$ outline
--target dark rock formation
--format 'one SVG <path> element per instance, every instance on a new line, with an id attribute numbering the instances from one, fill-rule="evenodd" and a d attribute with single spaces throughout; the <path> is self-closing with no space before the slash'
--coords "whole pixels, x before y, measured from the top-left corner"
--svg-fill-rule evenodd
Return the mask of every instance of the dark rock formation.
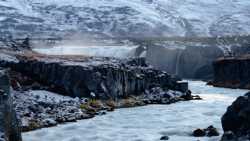
<path id="1" fill-rule="evenodd" d="M 16 113 L 14 110 L 14 105 L 13 107 L 12 99 L 10 93 L 10 88 L 9 79 L 5 71 L 1 70 L 0 71 L 0 124 L 0 133 L 3 133 L 3 137 L 4 137 L 6 141 L 20 141 L 22 140 L 21 135 L 21 129 L 20 131 L 19 126 L 20 124 L 18 120 L 17 121 Z"/>
<path id="2" fill-rule="evenodd" d="M 19 57 L 19 62 L 0 61 L 0 65 L 7 67 L 9 67 L 13 70 L 20 72 L 37 80 L 41 83 L 54 87 L 57 92 L 67 94 L 71 96 L 78 97 L 90 97 L 91 92 L 95 94 L 97 98 L 107 99 L 112 98 L 123 98 L 127 97 L 131 95 L 138 95 L 142 94 L 146 90 L 155 87 L 160 87 L 166 90 L 168 89 L 180 91 L 184 93 L 188 90 L 187 83 L 179 83 L 179 79 L 173 77 L 165 72 L 154 69 L 146 65 L 142 59 L 125 61 L 121 60 L 105 58 L 81 58 L 83 59 L 76 58 L 72 59 L 66 58 L 44 58 L 42 57 L 37 59 L 25 58 Z"/>
<path id="3" fill-rule="evenodd" d="M 216 60 L 218 61 L 214 62 L 214 80 L 211 84 L 215 86 L 221 87 L 238 88 L 243 88 L 250 89 L 250 60 L 249 56 L 243 56 L 239 57 L 223 58 Z"/>
<path id="4" fill-rule="evenodd" d="M 194 130 L 192 135 L 195 137 L 204 137 L 205 136 L 210 137 L 215 136 L 219 136 L 219 132 L 218 131 L 215 127 L 211 126 L 207 127 L 209 128 L 203 129 L 198 129 Z"/>
<path id="5" fill-rule="evenodd" d="M 196 137 L 204 137 L 206 134 L 205 130 L 201 129 L 197 129 L 193 131 L 193 136 Z"/>
<path id="6" fill-rule="evenodd" d="M 239 140 L 238 140 L 234 133 L 230 131 L 228 131 L 224 133 L 221 139 L 221 141 L 241 141 Z"/>
<path id="7" fill-rule="evenodd" d="M 162 140 L 169 140 L 169 137 L 167 136 L 163 136 L 159 139 Z"/>
<path id="8" fill-rule="evenodd" d="M 250 97 L 250 93 L 248 93 L 244 96 L 241 96 L 237 98 L 237 100 L 233 102 L 231 106 L 229 106 L 226 112 L 223 116 L 221 120 L 223 129 L 225 132 L 225 133 L 223 137 L 224 140 L 223 141 L 227 139 L 227 138 L 231 139 L 236 138 L 242 138 L 242 139 L 246 137 L 246 138 L 250 136 Z"/>
<path id="9" fill-rule="evenodd" d="M 168 47 L 156 46 L 152 46 L 154 47 L 149 47 L 147 51 L 147 59 L 151 65 L 152 64 L 155 67 L 168 72 L 168 73 L 177 75 L 183 78 L 187 78 L 204 79 L 208 80 L 213 78 L 213 71 L 212 62 L 218 58 L 219 57 L 223 56 L 223 51 L 217 47 L 204 46 L 188 46 L 183 49 L 167 48 Z"/>

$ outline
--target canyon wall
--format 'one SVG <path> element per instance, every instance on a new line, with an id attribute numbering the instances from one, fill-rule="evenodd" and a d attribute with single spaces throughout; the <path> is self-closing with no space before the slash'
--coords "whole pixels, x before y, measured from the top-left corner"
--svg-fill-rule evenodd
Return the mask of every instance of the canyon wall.
<path id="1" fill-rule="evenodd" d="M 221 58 L 214 62 L 213 67 L 214 65 L 214 81 L 210 84 L 212 84 L 215 86 L 221 87 L 238 88 L 243 88 L 250 89 L 250 58 L 247 56 L 243 56 L 241 57 Z"/>
<path id="2" fill-rule="evenodd" d="M 202 79 L 208 80 L 213 78 L 213 71 L 212 62 L 218 58 L 219 57 L 223 56 L 223 54 L 222 50 L 217 47 L 209 47 L 189 46 L 185 48 L 181 49 L 177 49 L 164 47 L 160 46 L 151 46 L 153 47 L 148 47 L 147 55 L 147 59 L 149 63 L 153 65 L 155 67 L 168 72 L 168 73 L 178 75 L 178 76 L 183 78 Z"/>

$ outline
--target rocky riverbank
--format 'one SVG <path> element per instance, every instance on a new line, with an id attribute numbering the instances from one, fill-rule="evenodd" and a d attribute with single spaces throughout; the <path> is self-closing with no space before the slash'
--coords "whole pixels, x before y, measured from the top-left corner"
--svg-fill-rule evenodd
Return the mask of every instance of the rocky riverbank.
<path id="1" fill-rule="evenodd" d="M 250 69 L 249 71 L 250 63 L 250 56 L 248 55 L 244 55 L 246 56 L 233 57 L 221 58 L 219 59 L 213 64 L 214 68 L 214 80 L 210 84 L 218 87 L 237 88 L 250 89 Z"/>
<path id="2" fill-rule="evenodd" d="M 16 106 L 16 111 L 22 122 L 22 130 L 23 132 L 41 128 L 45 127 L 49 127 L 68 122 L 75 122 L 79 120 L 91 118 L 97 115 L 102 115 L 115 110 L 117 108 L 126 108 L 131 107 L 144 106 L 148 104 L 169 104 L 174 103 L 180 101 L 184 101 L 189 100 L 186 96 L 179 92 L 175 91 L 163 91 L 160 89 L 154 88 L 147 94 L 139 96 L 132 96 L 124 99 L 114 100 L 101 100 L 86 98 L 73 98 L 68 96 L 64 96 L 50 92 L 46 91 L 37 90 L 23 91 L 25 92 L 14 91 L 14 102 Z"/>
<path id="3" fill-rule="evenodd" d="M 200 99 L 198 96 L 192 96 L 188 88 L 188 84 L 180 79 L 172 76 L 163 71 L 157 70 L 148 65 L 143 58 L 121 60 L 112 58 L 102 58 L 79 56 L 47 56 L 28 51 L 21 52 L 5 51 L 0 58 L 0 66 L 10 68 L 11 83 L 14 90 L 13 95 L 17 113 L 22 122 L 22 131 L 29 131 L 45 127 L 49 127 L 66 122 L 74 122 L 82 119 L 91 118 L 95 116 L 104 114 L 108 111 L 112 111 L 117 108 L 122 108 L 139 106 L 143 106 L 149 104 L 169 104 L 181 101 Z"/>

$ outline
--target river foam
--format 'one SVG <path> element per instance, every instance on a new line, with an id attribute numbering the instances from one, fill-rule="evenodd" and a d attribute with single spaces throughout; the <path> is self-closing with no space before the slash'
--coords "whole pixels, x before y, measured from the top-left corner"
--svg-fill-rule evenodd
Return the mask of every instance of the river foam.
<path id="1" fill-rule="evenodd" d="M 214 125 L 222 133 L 220 121 L 221 116 L 225 113 L 227 107 L 239 96 L 245 94 L 246 90 L 229 89 L 221 88 L 216 88 L 205 85 L 205 82 L 197 81 L 190 81 L 190 88 L 194 93 L 199 95 L 205 100 L 197 101 L 193 101 L 181 102 L 169 105 L 151 105 L 142 107 L 121 109 L 115 111 L 103 116 L 96 116 L 95 118 L 57 126 L 58 127 L 47 128 L 26 133 L 23 133 L 23 140 L 26 141 L 115 141 L 123 141 L 127 140 L 132 141 L 159 141 L 160 137 L 167 134 L 170 138 L 170 141 L 192 141 L 196 140 L 205 141 L 217 141 L 221 137 L 206 138 L 196 138 L 189 136 L 195 128 L 205 128 L 210 125 Z"/>

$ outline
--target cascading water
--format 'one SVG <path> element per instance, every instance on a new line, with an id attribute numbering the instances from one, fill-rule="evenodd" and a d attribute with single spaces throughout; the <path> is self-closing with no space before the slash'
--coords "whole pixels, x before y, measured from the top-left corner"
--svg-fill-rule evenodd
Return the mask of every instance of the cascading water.
<path id="1" fill-rule="evenodd" d="M 63 46 L 57 46 L 49 48 L 34 48 L 33 50 L 40 53 L 50 55 L 78 55 L 89 56 L 104 57 L 108 57 L 123 58 L 134 57 L 137 46 L 120 45 L 120 46 L 113 45 L 107 46 L 108 45 L 100 46 L 67 46 L 61 45 Z"/>
<path id="2" fill-rule="evenodd" d="M 182 53 L 182 51 L 180 51 L 179 53 L 178 51 L 177 57 L 176 61 L 177 59 L 176 64 L 176 66 L 175 75 L 179 75 L 180 71 L 179 73 L 180 60 Z"/>

